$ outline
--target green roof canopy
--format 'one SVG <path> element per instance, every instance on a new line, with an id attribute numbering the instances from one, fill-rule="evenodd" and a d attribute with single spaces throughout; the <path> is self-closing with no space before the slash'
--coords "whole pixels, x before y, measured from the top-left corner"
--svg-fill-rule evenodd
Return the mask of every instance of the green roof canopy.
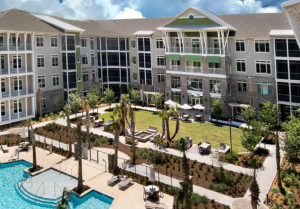
<path id="1" fill-rule="evenodd" d="M 185 58 L 185 61 L 200 62 L 202 61 L 202 56 L 198 55 L 185 55 L 184 60 Z"/>
<path id="2" fill-rule="evenodd" d="M 180 60 L 180 55 L 175 54 L 171 54 L 168 56 L 169 60 Z"/>
<path id="3" fill-rule="evenodd" d="M 220 59 L 221 60 L 219 56 L 207 56 L 207 62 L 210 63 L 220 63 Z"/>
<path id="4" fill-rule="evenodd" d="M 232 62 L 230 57 L 228 56 L 226 56 L 226 59 L 227 63 L 231 64 L 230 63 Z"/>

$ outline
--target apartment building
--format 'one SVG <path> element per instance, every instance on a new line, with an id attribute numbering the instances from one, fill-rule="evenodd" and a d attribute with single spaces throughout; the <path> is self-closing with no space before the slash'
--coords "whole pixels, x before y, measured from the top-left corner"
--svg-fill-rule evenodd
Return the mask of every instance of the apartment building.
<path id="1" fill-rule="evenodd" d="M 204 115 L 210 115 L 211 98 L 222 98 L 224 105 L 224 116 L 232 117 L 236 120 L 241 119 L 239 115 L 240 108 L 249 105 L 258 106 L 264 101 L 277 102 L 283 119 L 300 105 L 299 96 L 299 68 L 300 52 L 287 18 L 283 13 L 269 14 L 253 14 L 215 15 L 207 11 L 193 8 L 189 8 L 175 17 L 134 19 L 122 20 L 71 20 L 45 15 L 33 14 L 20 10 L 8 10 L 0 12 L 0 18 L 1 92 L 0 96 L 1 106 L 1 118 L 0 125 L 22 120 L 33 116 L 39 112 L 40 98 L 42 102 L 42 112 L 48 112 L 60 108 L 71 92 L 78 91 L 84 96 L 101 79 L 102 90 L 112 88 L 117 96 L 127 91 L 128 85 L 138 89 L 144 88 L 147 96 L 159 91 L 164 94 L 166 100 L 171 99 L 181 104 L 202 104 L 205 108 Z M 41 95 L 37 94 L 40 88 Z"/>

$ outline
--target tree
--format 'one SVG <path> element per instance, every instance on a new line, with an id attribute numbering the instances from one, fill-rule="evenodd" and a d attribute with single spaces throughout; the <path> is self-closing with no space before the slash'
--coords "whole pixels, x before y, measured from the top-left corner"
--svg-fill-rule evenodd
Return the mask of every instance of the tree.
<path id="1" fill-rule="evenodd" d="M 266 137 L 271 133 L 275 132 L 276 134 L 275 138 L 276 148 L 276 155 L 277 175 L 278 185 L 281 189 L 282 187 L 281 177 L 280 158 L 280 148 L 278 130 L 278 122 L 279 114 L 276 103 L 275 105 L 269 102 L 264 102 L 260 108 L 258 112 L 258 119 L 262 125 L 261 128 L 262 137 Z"/>
<path id="2" fill-rule="evenodd" d="M 300 155 L 300 117 L 294 116 L 296 115 L 291 115 L 289 118 L 289 120 L 283 123 L 282 126 L 285 132 L 284 143 L 284 149 L 289 160 L 290 161 L 294 162 Z"/>
<path id="3" fill-rule="evenodd" d="M 69 95 L 68 102 L 71 108 L 72 113 L 75 114 L 73 113 L 77 114 L 82 108 L 81 109 L 82 105 L 81 98 L 79 94 L 76 92 L 77 93 L 72 93 Z"/>
<path id="4" fill-rule="evenodd" d="M 33 158 L 33 162 L 32 171 L 36 171 L 37 167 L 37 161 L 36 154 L 35 139 L 35 134 L 33 130 L 32 125 L 31 126 L 30 135 L 29 137 L 32 144 Z"/>
<path id="5" fill-rule="evenodd" d="M 211 113 L 215 118 L 218 122 L 218 120 L 221 116 L 223 111 L 223 107 L 222 100 L 219 98 L 212 98 L 211 103 Z"/>
<path id="6" fill-rule="evenodd" d="M 113 125 L 114 135 L 114 146 L 115 152 L 114 157 L 113 170 L 113 174 L 116 175 L 118 174 L 118 147 L 119 139 L 121 124 L 121 108 L 118 104 L 114 109 L 113 114 L 112 113 L 111 118 L 113 122 L 112 127 Z"/>
<path id="7" fill-rule="evenodd" d="M 260 202 L 259 197 L 260 191 L 259 186 L 256 180 L 256 172 L 254 168 L 254 178 L 252 183 L 251 184 L 249 189 L 251 193 L 251 201 L 252 209 L 257 209 L 258 204 L 259 206 L 259 200 Z"/>
<path id="8" fill-rule="evenodd" d="M 53 98 L 53 103 L 55 111 L 56 111 L 58 106 L 60 105 L 61 101 L 61 97 L 60 93 L 58 93 L 54 95 Z"/>
<path id="9" fill-rule="evenodd" d="M 181 183 L 181 185 L 183 189 L 183 209 L 191 209 L 191 198 L 193 190 L 193 185 L 191 180 L 190 179 L 190 170 L 189 161 L 186 155 L 187 145 L 187 143 L 185 139 L 184 138 L 180 138 L 179 142 L 180 146 L 179 145 L 180 150 L 183 154 L 182 163 L 182 168 L 184 176 L 184 182 Z"/>
<path id="10" fill-rule="evenodd" d="M 132 145 L 131 143 L 132 151 L 132 164 L 135 164 L 136 156 L 135 138 L 135 126 L 134 115 L 134 111 L 131 104 L 129 104 L 129 111 L 130 125 L 127 119 L 126 117 L 126 120 L 128 125 L 130 129 L 131 135 L 131 141 Z"/>
<path id="11" fill-rule="evenodd" d="M 91 109 L 92 108 L 93 108 L 93 112 L 94 112 L 94 108 L 96 108 L 99 102 L 99 96 L 98 89 L 95 87 L 93 87 L 89 93 L 87 95 L 87 103 Z"/>
<path id="12" fill-rule="evenodd" d="M 135 106 L 138 105 L 140 99 L 140 95 L 139 91 L 132 89 L 129 91 L 130 98 L 133 102 Z"/>
<path id="13" fill-rule="evenodd" d="M 38 114 L 40 114 L 40 118 L 42 118 L 42 91 L 40 87 L 40 85 L 38 85 L 38 89 L 37 93 L 39 100 L 39 109 L 40 113 Z"/>
<path id="14" fill-rule="evenodd" d="M 85 111 L 86 115 L 85 119 L 86 133 L 86 140 L 88 144 L 89 148 L 90 146 L 90 130 L 89 132 L 90 124 L 90 117 L 89 110 L 90 112 L 90 107 L 87 101 L 85 100 L 83 100 L 83 110 Z"/>
<path id="15" fill-rule="evenodd" d="M 70 205 L 69 205 L 71 201 L 71 198 L 69 197 L 69 193 L 66 187 L 65 189 L 64 187 L 61 199 L 62 200 L 58 203 L 57 208 L 58 209 L 70 209 Z"/>
<path id="16" fill-rule="evenodd" d="M 154 103 L 156 108 L 159 109 L 161 108 L 162 103 L 163 99 L 163 95 L 161 94 L 153 94 L 151 97 L 151 102 Z"/>
<path id="17" fill-rule="evenodd" d="M 82 167 L 82 133 L 81 128 L 82 124 L 82 120 L 80 120 L 79 124 L 77 126 L 77 132 L 76 136 L 77 138 L 77 150 L 78 168 L 78 178 L 77 191 L 80 195 L 83 191 L 83 184 Z"/>
<path id="18" fill-rule="evenodd" d="M 254 120 L 247 126 L 251 126 L 251 128 L 244 128 L 242 131 L 243 133 L 241 137 L 241 142 L 243 147 L 252 152 L 254 151 L 254 149 L 259 142 L 260 142 L 261 138 L 261 125 L 259 121 Z"/>
<path id="19" fill-rule="evenodd" d="M 115 94 L 113 90 L 109 88 L 105 88 L 107 89 L 104 91 L 104 99 L 105 103 L 109 104 L 109 109 L 110 107 L 112 102 L 113 103 L 115 100 Z"/>
<path id="20" fill-rule="evenodd" d="M 120 99 L 121 115 L 121 135 L 125 135 L 126 133 L 126 129 L 125 129 L 127 113 L 128 108 L 127 108 L 129 100 L 129 95 L 127 94 L 122 94 Z"/>
<path id="21" fill-rule="evenodd" d="M 252 121 L 257 119 L 257 112 L 256 108 L 249 106 L 251 107 L 242 108 L 241 113 L 241 114 L 243 117 L 248 126 L 250 126 Z"/>
<path id="22" fill-rule="evenodd" d="M 72 138 L 70 137 L 71 133 L 71 122 L 70 118 L 71 112 L 71 108 L 69 104 L 66 104 L 60 114 L 60 117 L 67 118 L 67 133 L 69 137 L 68 138 L 69 149 L 68 152 L 68 158 L 72 156 Z"/>

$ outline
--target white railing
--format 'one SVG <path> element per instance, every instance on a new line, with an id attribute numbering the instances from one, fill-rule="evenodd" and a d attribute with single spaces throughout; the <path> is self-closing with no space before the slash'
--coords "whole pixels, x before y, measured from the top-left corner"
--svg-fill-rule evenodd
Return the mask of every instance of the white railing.
<path id="1" fill-rule="evenodd" d="M 202 68 L 201 67 L 187 66 L 186 67 L 186 72 L 187 72 L 201 73 L 202 72 Z"/>
<path id="2" fill-rule="evenodd" d="M 179 65 L 170 65 L 170 70 L 173 71 L 181 71 L 181 69 Z"/>
<path id="3" fill-rule="evenodd" d="M 213 74 L 222 74 L 222 69 L 220 68 L 208 68 L 208 73 Z"/>
<path id="4" fill-rule="evenodd" d="M 203 48 L 203 51 L 201 47 L 185 47 L 180 49 L 180 47 L 175 46 L 171 46 L 168 51 L 168 49 L 166 50 L 170 53 L 183 53 L 200 54 L 217 54 L 215 55 L 222 54 L 223 56 L 223 50 L 220 51 L 220 48 L 206 48 L 208 49 Z M 225 54 L 228 54 L 228 52 L 226 49 Z"/>

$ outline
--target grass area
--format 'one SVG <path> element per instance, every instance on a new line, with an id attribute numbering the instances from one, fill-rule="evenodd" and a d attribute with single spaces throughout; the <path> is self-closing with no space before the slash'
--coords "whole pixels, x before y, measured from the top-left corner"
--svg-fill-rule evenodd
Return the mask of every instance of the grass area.
<path id="1" fill-rule="evenodd" d="M 212 145 L 212 147 L 218 149 L 220 142 L 224 142 L 228 145 L 230 144 L 229 127 L 227 126 L 221 126 L 210 123 L 185 123 L 180 121 L 180 128 L 178 133 L 175 138 L 176 139 L 188 136 L 193 138 L 193 143 L 196 144 L 200 142 L 210 142 Z M 135 118 L 137 130 L 146 130 L 149 126 L 153 126 L 158 128 L 160 133 L 162 132 L 162 121 L 158 114 L 153 113 L 139 110 L 140 111 L 135 111 Z M 242 130 L 232 127 L 232 136 L 233 150 L 237 152 L 244 152 L 247 150 L 241 146 L 241 138 Z M 170 130 L 172 136 L 175 130 L 176 121 L 170 120 Z M 106 121 L 111 119 L 112 112 L 103 114 L 99 117 L 102 118 Z"/>

